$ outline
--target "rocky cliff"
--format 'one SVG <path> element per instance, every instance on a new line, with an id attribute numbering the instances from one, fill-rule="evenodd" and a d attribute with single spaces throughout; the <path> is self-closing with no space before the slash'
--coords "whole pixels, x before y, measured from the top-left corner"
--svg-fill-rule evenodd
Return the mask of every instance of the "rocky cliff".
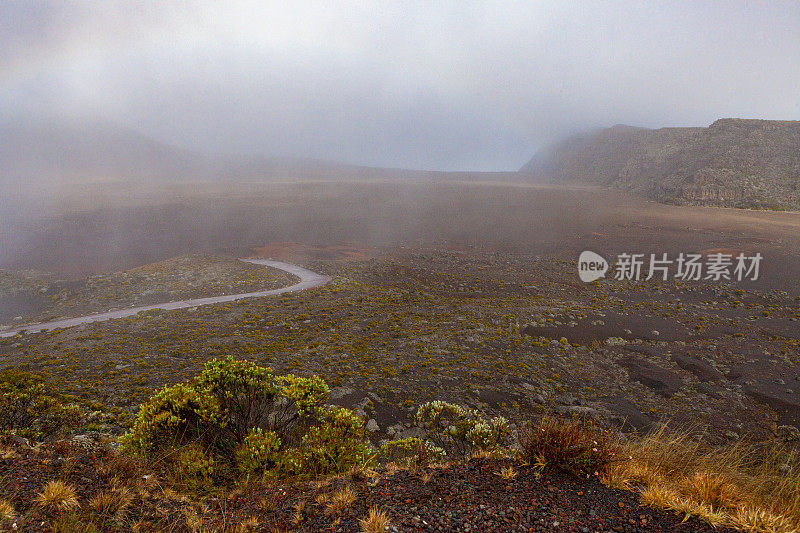
<path id="1" fill-rule="evenodd" d="M 519 171 L 537 180 L 601 185 L 627 190 L 658 201 L 669 203 L 776 209 L 800 209 L 800 121 L 780 121 L 733 119 L 720 119 L 706 128 L 676 128 L 648 129 L 619 125 L 597 132 L 578 135 L 545 149 Z"/>

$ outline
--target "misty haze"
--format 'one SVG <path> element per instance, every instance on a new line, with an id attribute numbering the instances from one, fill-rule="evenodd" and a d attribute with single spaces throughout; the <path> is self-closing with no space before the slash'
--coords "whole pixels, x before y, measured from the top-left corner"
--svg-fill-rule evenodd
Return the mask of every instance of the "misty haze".
<path id="1" fill-rule="evenodd" d="M 800 530 L 800 8 L 797 3 L 401 2 L 149 2 L 12 2 L 0 3 L 0 503 L 0 531 L 432 531 L 741 531 L 786 533 Z"/>

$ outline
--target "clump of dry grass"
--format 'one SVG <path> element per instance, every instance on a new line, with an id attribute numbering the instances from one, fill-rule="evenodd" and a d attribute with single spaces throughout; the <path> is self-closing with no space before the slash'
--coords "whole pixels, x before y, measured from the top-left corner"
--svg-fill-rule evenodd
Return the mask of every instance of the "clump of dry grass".
<path id="1" fill-rule="evenodd" d="M 75 488 L 61 481 L 52 480 L 45 485 L 41 493 L 37 494 L 36 501 L 42 508 L 49 512 L 60 512 L 72 510 L 80 506 L 79 504 Z"/>
<path id="2" fill-rule="evenodd" d="M 532 468 L 537 478 L 539 478 L 548 465 L 547 460 L 543 453 L 539 452 L 532 458 L 527 462 Z"/>
<path id="3" fill-rule="evenodd" d="M 321 492 L 316 495 L 315 500 L 317 504 L 321 505 L 325 505 L 330 501 L 331 495 L 333 493 L 327 492 Z"/>
<path id="4" fill-rule="evenodd" d="M 604 483 L 615 488 L 638 489 L 645 504 L 698 517 L 713 525 L 728 525 L 742 530 L 763 533 L 796 533 L 800 528 L 800 454 L 797 449 L 789 448 L 782 444 L 750 444 L 739 442 L 722 447 L 707 446 L 684 431 L 671 431 L 662 426 L 655 432 L 620 443 L 619 454 L 622 460 L 609 463 L 601 478 Z"/>
<path id="5" fill-rule="evenodd" d="M 357 493 L 348 485 L 332 493 L 326 503 L 326 512 L 329 514 L 335 514 L 345 509 L 357 500 Z"/>
<path id="6" fill-rule="evenodd" d="M 259 520 L 255 517 L 246 517 L 240 522 L 236 525 L 235 532 L 238 533 L 247 533 L 257 531 L 260 526 Z"/>
<path id="7" fill-rule="evenodd" d="M 656 508 L 673 510 L 682 515 L 685 520 L 693 516 L 697 517 L 704 520 L 715 527 L 726 524 L 727 522 L 727 515 L 714 510 L 711 506 L 703 503 L 691 498 L 682 496 L 680 493 L 667 487 L 659 485 L 645 487 L 640 496 L 643 504 Z"/>
<path id="8" fill-rule="evenodd" d="M 5 500 L 0 500 L 0 523 L 6 521 L 13 521 L 16 517 L 16 513 L 13 507 L 10 503 Z"/>
<path id="9" fill-rule="evenodd" d="M 394 462 L 390 462 L 385 466 L 386 473 L 389 477 L 393 476 L 397 471 L 401 469 L 401 467 Z"/>
<path id="10" fill-rule="evenodd" d="M 20 457 L 18 452 L 12 448 L 0 447 L 0 459 L 14 459 Z"/>
<path id="11" fill-rule="evenodd" d="M 391 522 L 386 513 L 375 506 L 374 506 L 369 509 L 368 515 L 365 518 L 358 520 L 361 527 L 361 533 L 383 533 L 391 528 Z"/>
<path id="12" fill-rule="evenodd" d="M 370 479 L 376 476 L 377 474 L 374 470 L 364 465 L 356 465 L 358 466 L 351 467 L 341 478 L 349 480 L 355 482 L 362 481 L 366 479 Z"/>
<path id="13" fill-rule="evenodd" d="M 513 466 L 504 466 L 495 474 L 506 480 L 510 480 L 516 478 L 517 474 L 519 473 L 515 470 Z"/>
<path id="14" fill-rule="evenodd" d="M 779 516 L 765 510 L 751 507 L 743 507 L 735 511 L 729 518 L 729 523 L 731 526 L 744 531 L 756 533 L 784 533 L 797 532 L 798 530 L 791 520 L 784 516 Z"/>
<path id="15" fill-rule="evenodd" d="M 299 526 L 302 522 L 304 517 L 304 512 L 306 505 L 306 499 L 301 499 L 294 503 L 292 517 L 291 521 L 295 526 Z"/>
<path id="16" fill-rule="evenodd" d="M 119 487 L 102 493 L 89 501 L 90 508 L 96 512 L 100 517 L 105 519 L 120 520 L 124 518 L 127 511 L 133 501 L 133 494 L 125 487 Z"/>
<path id="17" fill-rule="evenodd" d="M 683 480 L 681 487 L 683 492 L 696 501 L 704 502 L 716 509 L 735 509 L 739 507 L 742 501 L 737 488 L 728 477 L 723 474 L 705 471 L 693 473 L 689 478 Z"/>
<path id="18" fill-rule="evenodd" d="M 368 475 L 367 486 L 372 487 L 376 486 L 380 481 L 381 480 L 381 476 L 377 471 L 371 470 L 370 470 Z"/>

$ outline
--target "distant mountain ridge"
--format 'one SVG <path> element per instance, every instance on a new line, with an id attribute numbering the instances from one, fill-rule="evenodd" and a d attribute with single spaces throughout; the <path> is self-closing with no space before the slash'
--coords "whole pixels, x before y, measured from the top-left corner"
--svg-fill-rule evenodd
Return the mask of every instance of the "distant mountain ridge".
<path id="1" fill-rule="evenodd" d="M 718 120 L 706 128 L 697 127 L 650 129 L 619 125 L 596 132 L 577 135 L 554 145 L 538 154 L 519 170 L 530 179 L 567 183 L 588 183 L 626 190 L 660 202 L 693 205 L 711 205 L 731 207 L 781 209 L 800 209 L 800 121 L 781 121 L 727 118 Z"/>
<path id="2" fill-rule="evenodd" d="M 487 180 L 499 177 L 510 179 L 517 177 L 516 172 L 442 172 L 371 167 L 307 158 L 276 157 L 199 153 L 164 144 L 134 130 L 100 120 L 75 122 L 64 120 L 0 120 L 0 183 L 14 183 L 23 186 L 39 187 L 57 183 L 62 185 L 97 180 L 163 183 L 182 181 L 282 179 L 440 179 Z"/>

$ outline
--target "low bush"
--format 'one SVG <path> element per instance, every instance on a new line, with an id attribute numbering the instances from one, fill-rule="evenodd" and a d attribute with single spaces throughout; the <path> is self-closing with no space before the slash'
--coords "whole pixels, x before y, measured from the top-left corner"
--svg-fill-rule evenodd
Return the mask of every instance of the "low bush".
<path id="1" fill-rule="evenodd" d="M 446 456 L 446 452 L 429 441 L 414 437 L 402 439 L 387 442 L 380 447 L 380 457 L 382 462 L 389 462 L 394 463 L 399 466 L 417 468 L 424 468 L 432 464 L 440 462 L 444 460 Z"/>
<path id="2" fill-rule="evenodd" d="M 284 462 L 284 470 L 293 474 L 305 474 L 315 476 L 336 472 L 343 472 L 354 466 L 366 466 L 371 460 L 372 450 L 365 438 L 364 422 L 350 410 L 338 407 L 330 406 L 321 410 L 319 423 L 310 427 L 297 448 L 290 453 L 291 461 Z"/>
<path id="3" fill-rule="evenodd" d="M 341 472 L 370 459 L 370 447 L 364 436 L 364 422 L 349 410 L 325 405 L 329 388 L 320 377 L 274 376 L 271 369 L 228 357 L 207 362 L 202 373 L 193 380 L 162 389 L 141 407 L 132 429 L 121 438 L 122 450 L 133 455 L 148 458 L 170 449 L 193 450 L 194 454 L 200 453 L 214 464 L 213 472 L 215 476 L 227 471 L 237 471 L 246 476 L 281 475 L 320 475 Z M 203 462 L 198 456 L 188 464 Z"/>
<path id="4" fill-rule="evenodd" d="M 199 446 L 195 445 L 188 445 L 179 450 L 174 459 L 174 463 L 172 467 L 175 477 L 176 485 L 187 491 L 195 491 L 201 489 L 210 489 L 213 483 L 214 465 L 214 459 Z"/>
<path id="5" fill-rule="evenodd" d="M 37 440 L 45 440 L 67 434 L 79 425 L 83 412 L 77 404 L 69 402 L 67 398 L 60 394 L 39 375 L 12 368 L 0 369 L 0 432 L 10 433 Z"/>
<path id="6" fill-rule="evenodd" d="M 281 441 L 275 432 L 271 431 L 264 432 L 259 428 L 253 428 L 248 435 L 236 450 L 236 465 L 240 472 L 246 475 L 262 475 L 273 468 L 278 462 L 279 457 L 278 452 L 280 448 Z"/>
<path id="7" fill-rule="evenodd" d="M 542 467 L 552 467 L 582 475 L 599 475 L 615 457 L 615 445 L 606 433 L 590 422 L 580 420 L 552 418 L 543 420 L 522 430 L 518 438 L 521 455 L 528 463 Z"/>
<path id="8" fill-rule="evenodd" d="M 426 438 L 439 448 L 445 451 L 448 456 L 455 457 L 462 457 L 475 452 L 498 452 L 513 442 L 513 435 L 507 420 L 503 417 L 495 417 L 488 420 L 483 419 L 477 411 L 450 403 L 439 401 L 433 401 L 421 405 L 416 414 L 416 423 L 426 431 Z"/>

